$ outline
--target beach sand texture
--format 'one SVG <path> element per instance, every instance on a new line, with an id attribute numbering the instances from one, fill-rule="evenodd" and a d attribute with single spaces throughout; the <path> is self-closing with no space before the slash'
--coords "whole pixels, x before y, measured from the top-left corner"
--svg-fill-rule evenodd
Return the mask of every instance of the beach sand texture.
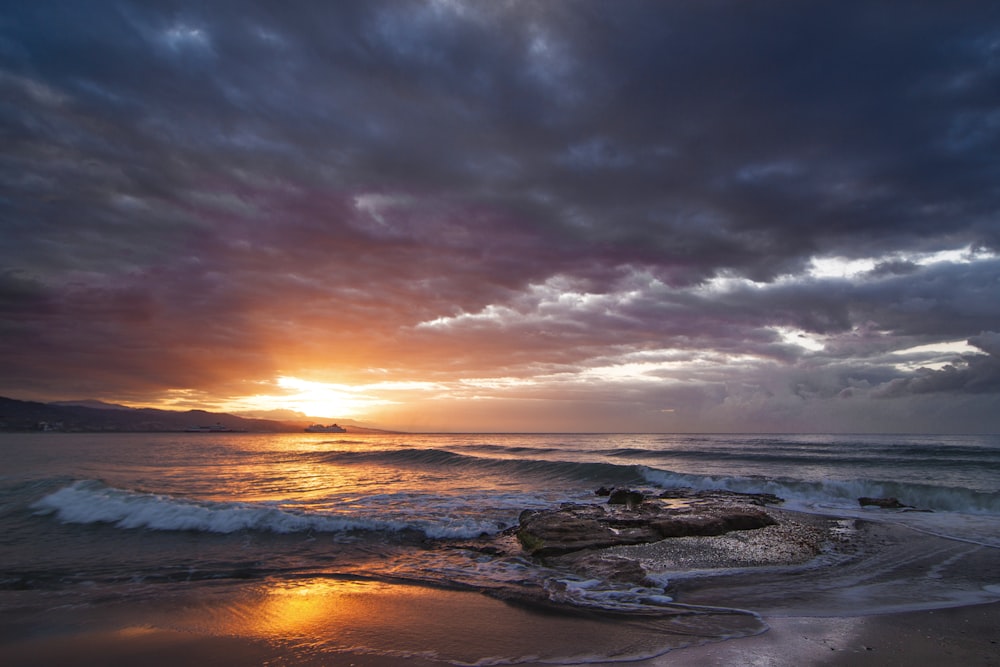
<path id="1" fill-rule="evenodd" d="M 946 609 L 860 617 L 818 618 L 812 617 L 764 618 L 770 629 L 760 635 L 675 650 L 648 660 L 624 663 L 638 667 L 691 667 L 740 665 L 766 667 L 798 667 L 809 665 L 836 667 L 870 666 L 887 667 L 1000 666 L 1000 603 Z M 77 665 L 172 667 L 176 665 L 231 665 L 235 667 L 266 665 L 385 667 L 402 664 L 408 667 L 441 667 L 441 661 L 427 657 L 310 652 L 308 648 L 268 638 L 146 627 L 125 627 L 114 630 L 26 640 L 0 646 L 0 663 L 12 666 L 66 667 Z M 500 610 L 503 603 L 463 593 L 460 600 L 448 591 L 433 591 L 429 594 L 447 613 L 425 619 L 415 630 L 431 629 L 432 633 L 447 634 L 456 616 L 478 619 L 482 635 L 452 635 L 450 641 L 476 649 L 512 617 L 531 630 L 522 648 L 528 649 L 532 640 L 555 645 L 582 637 L 617 636 L 614 629 L 576 618 L 542 617 L 517 608 Z M 373 617 L 370 632 L 392 631 Z M 551 663 L 529 660 L 521 664 L 532 666 Z M 623 663 L 596 662 L 597 667 L 609 667 Z"/>

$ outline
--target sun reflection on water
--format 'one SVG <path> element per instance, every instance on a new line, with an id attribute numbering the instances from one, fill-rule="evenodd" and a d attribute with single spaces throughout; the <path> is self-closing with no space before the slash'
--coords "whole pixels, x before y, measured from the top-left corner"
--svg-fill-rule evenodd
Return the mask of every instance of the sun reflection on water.
<path id="1" fill-rule="evenodd" d="M 313 578 L 305 580 L 277 582 L 261 587 L 240 602 L 216 613 L 213 633 L 259 639 L 338 652 L 386 648 L 386 644 L 399 648 L 405 645 L 408 652 L 428 641 L 428 618 L 441 618 L 447 608 L 456 606 L 453 596 L 468 595 L 417 586 L 403 586 L 374 581 L 347 580 L 331 578 Z"/>
<path id="2" fill-rule="evenodd" d="M 271 638 L 282 638 L 336 634 L 337 628 L 352 627 L 363 623 L 371 613 L 371 595 L 382 585 L 378 583 L 327 579 L 312 579 L 305 582 L 284 582 L 268 587 L 250 618 L 251 634 Z"/>
<path id="3" fill-rule="evenodd" d="M 254 587 L 253 591 L 230 603 L 189 608 L 187 620 L 200 633 L 264 641 L 304 664 L 329 664 L 335 655 L 375 655 L 395 660 L 400 658 L 469 664 L 514 664 L 525 661 L 558 663 L 587 661 L 596 656 L 616 656 L 617 660 L 657 655 L 669 647 L 685 646 L 717 635 L 738 636 L 759 632 L 756 616 L 721 614 L 718 628 L 712 618 L 699 616 L 692 626 L 685 613 L 660 619 L 644 618 L 635 621 L 561 614 L 509 604 L 475 592 L 375 581 L 318 577 L 294 581 L 274 582 Z"/>

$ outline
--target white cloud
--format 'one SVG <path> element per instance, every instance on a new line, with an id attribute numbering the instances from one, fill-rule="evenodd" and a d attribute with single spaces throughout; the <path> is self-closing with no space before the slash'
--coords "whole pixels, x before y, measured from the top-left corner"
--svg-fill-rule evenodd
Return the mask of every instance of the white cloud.
<path id="1" fill-rule="evenodd" d="M 826 348 L 825 338 L 802 330 L 786 327 L 773 327 L 773 329 L 781 338 L 783 343 L 794 345 L 812 351 L 820 351 Z"/>
<path id="2" fill-rule="evenodd" d="M 187 50 L 211 50 L 211 41 L 207 31 L 202 28 L 184 24 L 176 24 L 161 32 L 161 40 L 172 50 L 176 52 Z"/>
<path id="3" fill-rule="evenodd" d="M 840 256 L 812 257 L 807 274 L 810 278 L 822 279 L 838 278 L 853 280 L 870 273 L 880 265 L 894 263 L 906 263 L 918 266 L 929 266 L 942 263 L 965 264 L 994 258 L 995 254 L 989 251 L 977 249 L 971 246 L 959 248 L 928 252 L 899 252 L 876 257 L 848 258 Z"/>
<path id="4" fill-rule="evenodd" d="M 957 341 L 948 341 L 925 344 L 895 351 L 891 354 L 902 355 L 941 354 L 960 354 L 979 353 L 978 349 L 968 344 L 968 342 L 963 340 Z"/>
<path id="5" fill-rule="evenodd" d="M 807 272 L 809 277 L 821 279 L 837 278 L 850 279 L 872 271 L 877 266 L 878 261 L 872 258 L 852 259 L 841 257 L 814 257 Z"/>

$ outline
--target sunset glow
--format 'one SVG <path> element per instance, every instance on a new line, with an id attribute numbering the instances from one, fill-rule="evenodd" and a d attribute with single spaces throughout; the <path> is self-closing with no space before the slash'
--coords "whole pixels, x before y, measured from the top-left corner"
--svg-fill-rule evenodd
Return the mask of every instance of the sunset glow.
<path id="1" fill-rule="evenodd" d="M 18 0 L 0 11 L 0 621 L 0 666 L 78 664 L 288 666 L 839 664 L 984 664 L 995 658 L 1000 606 L 1000 2 L 573 0 Z"/>
<path id="2" fill-rule="evenodd" d="M 801 431 L 1000 430 L 995 402 L 1000 389 L 1000 193 L 994 186 L 998 145 L 996 21 L 927 6 L 899 21 L 890 9 L 694 3 L 385 3 L 377 1 L 277 13 L 250 1 L 238 13 L 212 2 L 176 12 L 152 5 L 100 3 L 53 13 L 23 2 L 0 27 L 8 58 L 0 64 L 0 89 L 7 104 L 0 279 L 0 395 L 33 400 L 97 399 L 123 405 L 261 413 L 285 411 L 397 430 Z"/>
<path id="3" fill-rule="evenodd" d="M 290 393 L 278 396 L 262 396 L 251 399 L 250 403 L 256 403 L 258 410 L 276 406 L 301 412 L 307 415 L 323 416 L 338 415 L 356 415 L 363 416 L 371 407 L 389 402 L 365 392 L 364 388 L 358 389 L 350 386 L 303 380 L 291 377 L 279 377 L 276 385 Z"/>

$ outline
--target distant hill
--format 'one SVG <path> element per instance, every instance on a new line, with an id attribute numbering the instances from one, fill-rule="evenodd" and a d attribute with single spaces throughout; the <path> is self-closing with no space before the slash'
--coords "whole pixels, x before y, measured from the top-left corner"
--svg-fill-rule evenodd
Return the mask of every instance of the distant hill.
<path id="1" fill-rule="evenodd" d="M 86 407 L 98 409 L 123 410 L 129 410 L 134 409 L 127 406 L 90 399 L 82 399 L 84 400 L 63 401 L 59 401 L 47 403 L 47 405 L 60 406 L 69 406 Z"/>
<path id="2" fill-rule="evenodd" d="M 198 427 L 210 427 L 249 432 L 289 432 L 302 431 L 300 426 L 279 421 L 245 418 L 223 413 L 212 413 L 200 410 L 183 411 L 172 411 L 149 408 L 133 408 L 92 401 L 77 401 L 54 403 L 31 402 L 0 397 L 0 431 L 134 432 L 179 432 Z M 93 407 L 99 403 L 102 407 Z"/>
<path id="3" fill-rule="evenodd" d="M 0 397 L 0 432 L 50 431 L 59 432 L 181 432 L 196 429 L 265 433 L 300 432 L 309 424 L 334 422 L 300 415 L 292 419 L 266 419 L 200 410 L 174 411 L 149 408 L 135 408 L 93 400 L 64 401 L 49 403 L 26 401 Z M 340 422 L 350 433 L 372 433 L 389 432 L 355 423 L 351 419 Z"/>

